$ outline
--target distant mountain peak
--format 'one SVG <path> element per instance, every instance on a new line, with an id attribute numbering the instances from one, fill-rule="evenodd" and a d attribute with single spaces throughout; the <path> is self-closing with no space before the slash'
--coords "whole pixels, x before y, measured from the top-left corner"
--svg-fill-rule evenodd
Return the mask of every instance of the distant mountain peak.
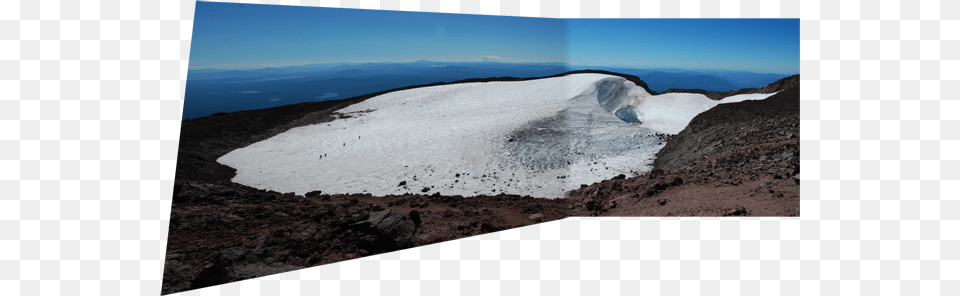
<path id="1" fill-rule="evenodd" d="M 489 62 L 505 62 L 510 60 L 511 59 L 504 58 L 494 55 L 485 55 L 480 58 L 480 61 Z"/>

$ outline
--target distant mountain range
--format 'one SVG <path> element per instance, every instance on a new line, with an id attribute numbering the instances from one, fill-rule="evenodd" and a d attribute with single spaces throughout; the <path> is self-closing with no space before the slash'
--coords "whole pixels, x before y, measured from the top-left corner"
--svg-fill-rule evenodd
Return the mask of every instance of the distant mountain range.
<path id="1" fill-rule="evenodd" d="M 529 73 L 557 70 L 562 70 L 567 67 L 562 63 L 507 63 L 487 61 L 481 62 L 440 62 L 422 60 L 411 62 L 345 63 L 326 63 L 310 64 L 275 68 L 271 67 L 256 69 L 235 70 L 215 69 L 200 69 L 188 71 L 188 79 L 212 79 L 245 78 L 278 75 L 303 75 L 313 77 L 337 77 L 361 74 L 373 76 L 380 75 L 421 75 L 436 76 L 454 70 L 459 70 L 478 74 L 485 73 L 500 73 L 525 75 Z"/>

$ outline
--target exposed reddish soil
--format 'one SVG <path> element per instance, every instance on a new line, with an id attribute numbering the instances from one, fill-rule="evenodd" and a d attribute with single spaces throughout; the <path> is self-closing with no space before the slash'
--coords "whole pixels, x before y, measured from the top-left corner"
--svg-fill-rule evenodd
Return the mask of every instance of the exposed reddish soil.
<path id="1" fill-rule="evenodd" d="M 478 196 L 408 195 L 374 196 L 368 194 L 332 195 L 315 192 L 299 195 L 262 190 L 230 182 L 235 173 L 233 169 L 214 162 L 219 156 L 294 127 L 330 120 L 333 112 L 374 95 L 335 101 L 299 104 L 268 109 L 213 115 L 183 122 L 169 233 L 162 295 L 460 238 L 575 216 L 799 216 L 799 89 L 794 87 L 764 100 L 720 105 L 695 117 L 684 131 L 668 139 L 655 164 L 657 169 L 646 175 L 633 178 L 617 178 L 589 185 L 571 192 L 567 198 L 546 199 L 512 195 Z"/>

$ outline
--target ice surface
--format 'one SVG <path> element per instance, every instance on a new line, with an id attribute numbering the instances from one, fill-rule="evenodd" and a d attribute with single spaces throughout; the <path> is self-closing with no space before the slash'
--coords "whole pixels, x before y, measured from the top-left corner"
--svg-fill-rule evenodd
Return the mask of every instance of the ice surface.
<path id="1" fill-rule="evenodd" d="M 467 83 L 405 90 L 381 95 L 337 111 L 353 116 L 326 123 L 296 128 L 224 155 L 217 161 L 238 170 L 234 182 L 260 188 L 301 194 L 320 189 L 327 193 L 371 193 L 375 195 L 419 193 L 426 187 L 427 194 L 472 195 L 504 193 L 556 198 L 573 189 L 622 174 L 633 176 L 650 171 L 655 153 L 664 146 L 655 136 L 655 132 L 676 134 L 697 114 L 719 104 L 702 95 L 675 93 L 653 96 L 626 79 L 604 74 L 577 74 L 560 77 L 516 82 Z M 632 108 L 640 123 L 621 120 L 616 114 Z M 729 100 L 761 99 L 768 95 L 733 96 Z"/>
<path id="2" fill-rule="evenodd" d="M 718 101 L 712 100 L 701 94 L 689 93 L 668 93 L 644 98 L 640 104 L 636 107 L 636 111 L 640 114 L 639 118 L 646 128 L 663 133 L 676 134 L 683 130 L 696 115 L 720 104 L 763 99 L 776 93 L 764 94 L 748 94 L 731 96 Z"/>

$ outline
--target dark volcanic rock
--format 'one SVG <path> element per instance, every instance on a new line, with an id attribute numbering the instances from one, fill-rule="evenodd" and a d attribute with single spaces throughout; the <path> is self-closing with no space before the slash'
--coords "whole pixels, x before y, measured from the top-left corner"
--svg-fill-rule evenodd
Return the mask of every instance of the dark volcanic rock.
<path id="1" fill-rule="evenodd" d="M 264 251 L 258 252 L 252 252 L 239 248 L 229 248 L 218 253 L 212 263 L 205 266 L 191 283 L 190 289 L 197 289 L 210 286 L 252 278 L 268 274 L 272 274 L 290 271 L 299 269 L 304 267 L 290 265 L 275 261 L 272 257 L 264 257 Z"/>
<path id="2" fill-rule="evenodd" d="M 415 227 L 419 227 L 422 222 L 421 217 L 419 211 L 415 210 L 411 210 L 409 214 L 408 214 L 410 219 L 414 224 Z"/>
<path id="3" fill-rule="evenodd" d="M 181 261 L 183 255 L 179 254 L 168 254 L 165 260 L 163 278 L 164 284 L 164 294 L 170 293 L 166 291 L 182 291 L 190 289 L 191 282 L 194 280 L 193 265 L 185 264 Z"/>
<path id="4" fill-rule="evenodd" d="M 413 247 L 413 236 L 415 229 L 413 222 L 394 210 L 386 210 L 378 212 L 372 213 L 368 221 L 371 223 L 371 227 L 376 230 L 376 234 L 380 240 L 386 243 L 386 249 L 393 249 L 391 250 Z"/>
<path id="5" fill-rule="evenodd" d="M 747 215 L 747 211 L 744 207 L 740 206 L 729 210 L 723 215 L 726 216 L 743 216 Z"/>
<path id="6" fill-rule="evenodd" d="M 409 195 L 376 197 L 369 194 L 324 194 L 308 197 L 258 189 L 230 182 L 191 182 L 175 181 L 181 189 L 177 196 L 190 198 L 172 208 L 168 245 L 161 294 L 168 294 L 301 268 L 337 262 L 387 252 L 537 223 L 528 219 L 527 209 L 535 209 L 543 214 L 543 222 L 566 218 L 568 201 L 563 199 L 550 200 L 507 195 L 472 197 L 433 195 Z"/>

